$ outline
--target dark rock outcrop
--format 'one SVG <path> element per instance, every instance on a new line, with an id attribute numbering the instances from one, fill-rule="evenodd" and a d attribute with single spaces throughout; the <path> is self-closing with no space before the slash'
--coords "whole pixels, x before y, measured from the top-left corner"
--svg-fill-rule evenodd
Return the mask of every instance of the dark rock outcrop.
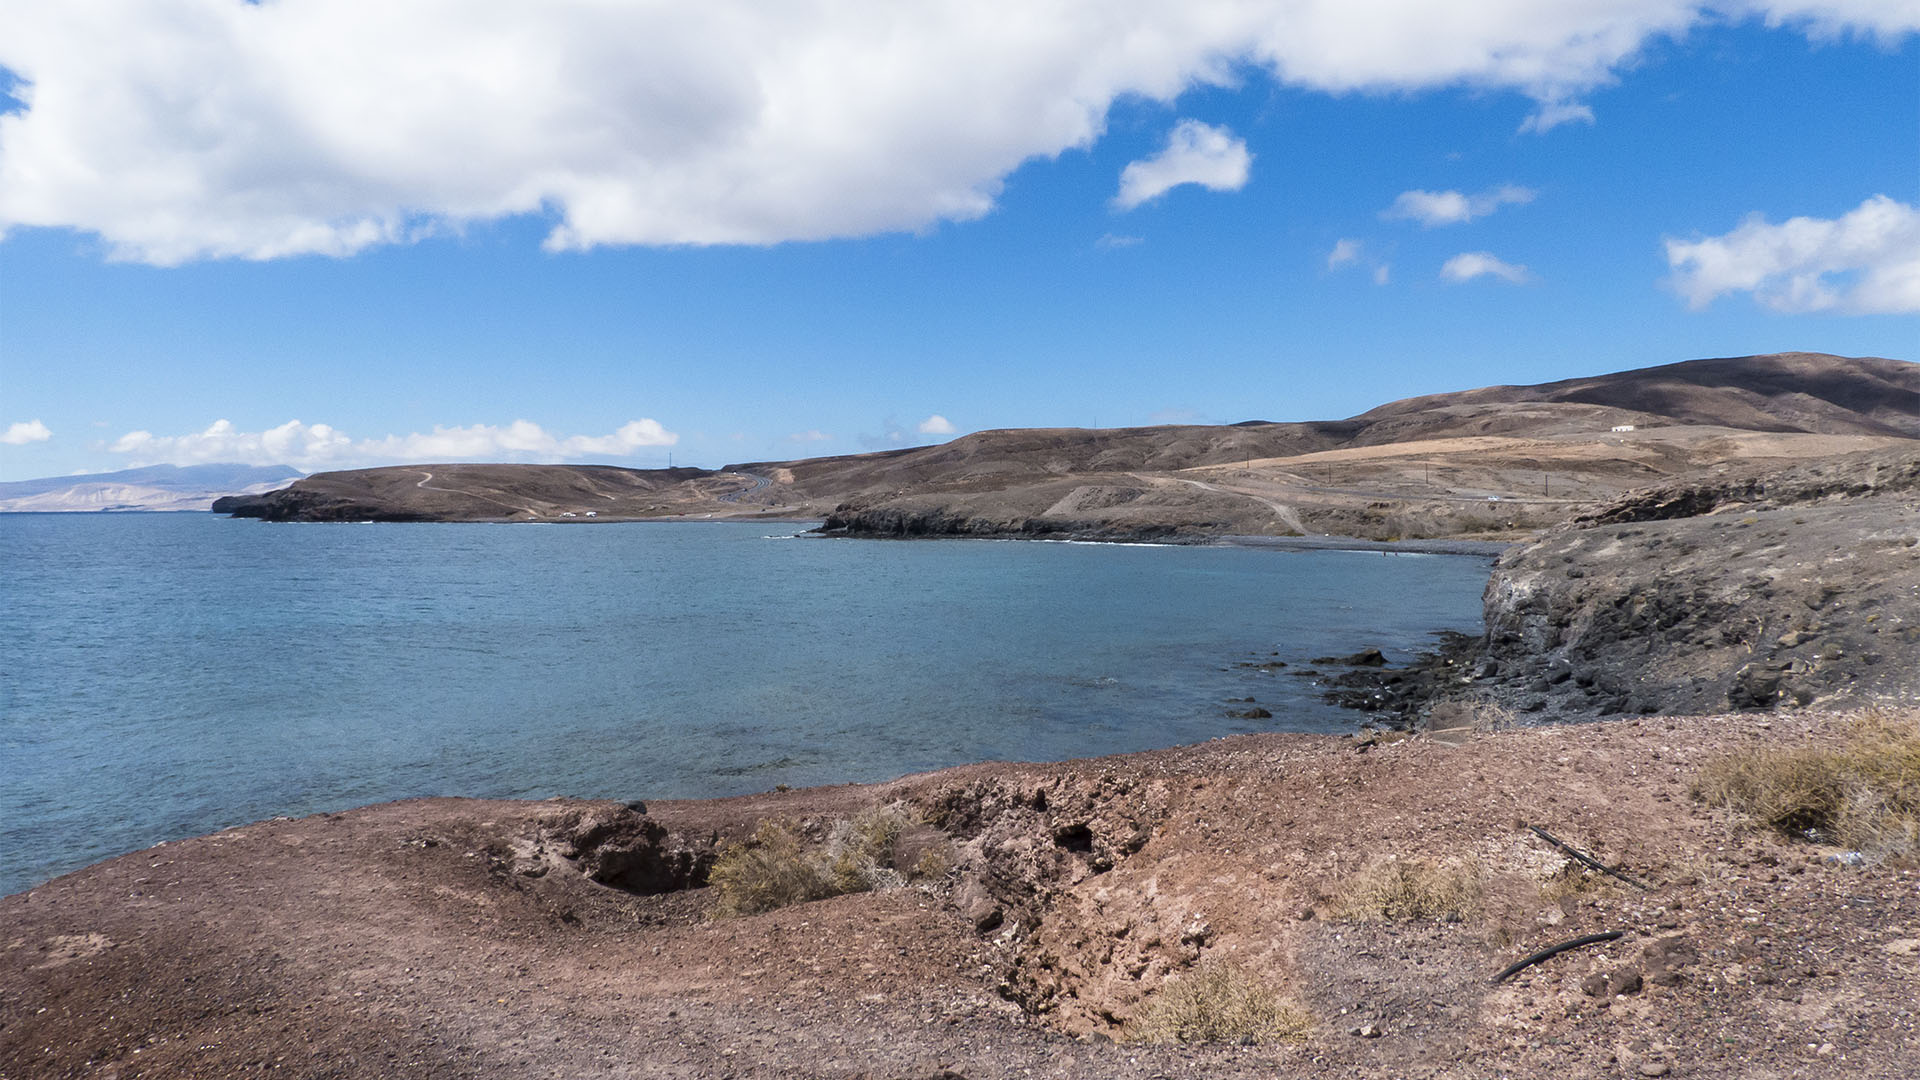
<path id="1" fill-rule="evenodd" d="M 1497 561 L 1485 593 L 1486 654 L 1499 668 L 1474 691 L 1543 717 L 1714 711 L 1864 700 L 1920 692 L 1920 510 L 1912 495 L 1920 486 L 1920 451 L 1839 459 L 1777 473 L 1640 493 L 1515 549 Z"/>

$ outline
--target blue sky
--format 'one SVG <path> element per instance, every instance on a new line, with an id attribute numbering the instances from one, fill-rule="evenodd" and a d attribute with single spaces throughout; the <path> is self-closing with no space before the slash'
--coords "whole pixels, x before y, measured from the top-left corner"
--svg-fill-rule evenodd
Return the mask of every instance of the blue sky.
<path id="1" fill-rule="evenodd" d="M 0 479 L 221 459 L 322 468 L 433 460 L 591 460 L 646 467 L 811 456 L 934 441 L 979 428 L 1338 418 L 1414 393 L 1548 380 L 1698 357 L 1801 349 L 1916 359 L 1920 325 L 1920 18 L 1910 5 L 1780 0 L 1765 19 L 1650 0 L 1596 2 L 1590 21 L 1546 19 L 1510 2 L 1475 5 L 1456 41 L 1339 20 L 1324 3 L 1278 1 L 1254 29 L 1133 24 L 1023 28 L 894 25 L 878 47 L 840 8 L 798 28 L 702 23 L 596 25 L 595 5 L 552 4 L 540 23 L 434 34 L 457 5 L 159 0 L 121 10 L 102 0 L 86 20 L 20 7 L 0 48 L 12 95 L 0 142 Z M 397 56 L 356 46 L 353 72 L 325 66 L 367 26 L 326 22 L 380 18 Z M 302 23 L 277 29 L 241 22 L 259 12 Z M 806 67 L 814 52 L 860 59 Z"/>

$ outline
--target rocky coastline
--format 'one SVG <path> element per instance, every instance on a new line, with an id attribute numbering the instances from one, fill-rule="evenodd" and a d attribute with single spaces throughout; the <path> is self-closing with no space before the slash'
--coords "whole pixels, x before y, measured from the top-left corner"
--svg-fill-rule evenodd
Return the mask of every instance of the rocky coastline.
<path id="1" fill-rule="evenodd" d="M 1738 474 L 1640 491 L 1507 549 L 1494 561 L 1484 600 L 1485 634 L 1451 637 L 1404 668 L 1351 668 L 1330 676 L 1328 700 L 1365 712 L 1385 727 L 1413 728 L 1438 704 L 1455 703 L 1498 711 L 1525 723 L 1622 716 L 1847 705 L 1920 697 L 1920 453 L 1855 454 L 1761 474 Z"/>

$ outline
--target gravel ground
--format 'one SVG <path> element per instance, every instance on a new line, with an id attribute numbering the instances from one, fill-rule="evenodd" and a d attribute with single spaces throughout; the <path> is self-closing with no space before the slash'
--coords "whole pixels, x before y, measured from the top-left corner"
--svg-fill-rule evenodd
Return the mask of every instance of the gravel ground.
<path id="1" fill-rule="evenodd" d="M 1845 716 L 1805 713 L 1651 718 L 1484 733 L 1457 731 L 1386 740 L 1263 734 L 1138 755 L 1049 765 L 980 765 L 894 781 L 633 809 L 612 804 L 424 800 L 254 825 L 123 856 L 0 901 L 0 1077 L 969 1077 L 1541 1076 L 1910 1077 L 1920 1073 L 1920 880 L 1908 868 L 1833 862 L 1834 852 L 1765 835 L 1690 801 L 1687 786 L 1705 760 L 1732 747 L 1835 739 Z M 942 851 L 947 869 L 896 888 L 713 921 L 711 890 L 692 887 L 717 844 L 770 817 L 811 827 L 887 803 L 917 815 L 913 849 Z M 1129 1025 L 1165 987 L 1207 961 L 1232 963 L 1312 1014 L 1305 1040 L 1262 1046 L 1148 1046 L 1124 1041 Z M 1459 921 L 1353 922 L 1340 915 L 1351 877 L 1379 859 L 1421 857 L 1475 867 L 1483 897 Z M 1568 878 L 1568 858 L 1526 829 L 1536 824 L 1653 886 Z M 1488 977 L 1516 958 L 1559 940 L 1611 929 L 1622 939 L 1560 955 L 1496 987 Z"/>

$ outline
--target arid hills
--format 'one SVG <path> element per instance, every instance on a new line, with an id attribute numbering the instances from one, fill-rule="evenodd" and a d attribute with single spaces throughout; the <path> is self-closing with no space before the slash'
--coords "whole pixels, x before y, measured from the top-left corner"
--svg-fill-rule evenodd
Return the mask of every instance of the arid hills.
<path id="1" fill-rule="evenodd" d="M 1377 539 L 1468 536 L 1508 537 L 1567 519 L 1627 491 L 1734 466 L 1753 467 L 1908 446 L 1920 437 L 1920 365 L 1888 359 L 1787 353 L 1685 362 L 1541 385 L 1491 387 L 1394 401 L 1347 420 L 1111 429 L 985 430 L 933 446 L 851 456 L 735 464 L 721 469 L 634 470 L 603 466 L 462 464 L 406 466 L 316 474 L 278 492 L 220 500 L 216 511 L 273 520 L 452 520 L 593 521 L 756 516 L 827 519 L 827 531 L 868 536 L 975 535 L 1136 539 L 1250 535 L 1329 534 Z"/>

